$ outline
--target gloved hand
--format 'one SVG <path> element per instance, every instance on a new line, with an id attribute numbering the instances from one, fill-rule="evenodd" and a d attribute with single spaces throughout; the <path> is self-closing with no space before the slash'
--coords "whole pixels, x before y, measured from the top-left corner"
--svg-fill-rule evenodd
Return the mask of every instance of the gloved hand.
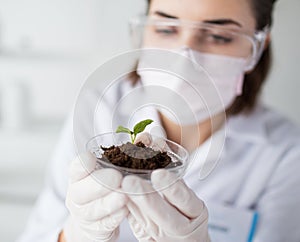
<path id="1" fill-rule="evenodd" d="M 153 148 L 157 150 L 170 151 L 172 150 L 170 149 L 165 141 L 165 139 L 160 137 L 155 137 L 153 140 L 153 136 L 150 133 L 146 132 L 142 132 L 144 133 L 139 134 L 136 139 L 135 143 L 141 142 L 147 146 L 151 146 Z"/>
<path id="2" fill-rule="evenodd" d="M 115 190 L 119 189 L 122 181 L 122 176 L 118 171 L 111 169 L 101 169 L 95 170 L 96 166 L 96 158 L 90 153 L 86 153 L 72 162 L 70 172 L 70 183 L 68 189 L 66 200 L 66 205 L 70 212 L 70 216 L 66 223 L 64 230 L 64 236 L 67 242 L 81 242 L 104 241 L 114 241 L 117 239 L 119 232 L 118 227 L 121 222 L 128 214 L 128 210 L 126 205 L 128 200 L 127 196 Z"/>
<path id="3" fill-rule="evenodd" d="M 122 183 L 122 189 L 126 192 L 130 199 L 127 205 L 130 212 L 128 216 L 128 220 L 132 230 L 138 240 L 143 242 L 147 241 L 180 242 L 187 242 L 191 241 L 204 242 L 210 242 L 207 225 L 208 219 L 208 213 L 205 205 L 185 184 L 182 180 L 176 181 L 176 175 L 162 169 L 153 172 L 151 178 L 153 187 L 148 182 L 137 177 L 133 176 L 129 176 L 125 177 Z M 157 192 L 153 188 L 159 189 L 162 196 Z M 162 187 L 166 188 L 160 190 Z"/>

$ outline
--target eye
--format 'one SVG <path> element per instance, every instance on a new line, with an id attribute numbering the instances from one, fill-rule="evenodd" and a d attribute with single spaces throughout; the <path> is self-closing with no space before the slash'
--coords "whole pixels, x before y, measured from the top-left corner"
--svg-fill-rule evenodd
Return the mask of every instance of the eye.
<path id="1" fill-rule="evenodd" d="M 211 34 L 209 38 L 209 39 L 215 43 L 220 44 L 228 44 L 232 42 L 233 40 L 233 38 L 228 36 L 226 36 L 215 34 Z"/>
<path id="2" fill-rule="evenodd" d="M 227 31 L 222 31 L 215 29 L 205 29 L 198 33 L 201 34 L 201 38 L 200 36 L 201 41 L 202 41 L 208 44 L 221 45 L 230 44 L 235 41 L 234 38 L 233 34 Z"/>
<path id="3" fill-rule="evenodd" d="M 177 33 L 177 31 L 175 27 L 157 27 L 156 26 L 155 31 L 157 34 L 166 35 L 172 35 Z"/>

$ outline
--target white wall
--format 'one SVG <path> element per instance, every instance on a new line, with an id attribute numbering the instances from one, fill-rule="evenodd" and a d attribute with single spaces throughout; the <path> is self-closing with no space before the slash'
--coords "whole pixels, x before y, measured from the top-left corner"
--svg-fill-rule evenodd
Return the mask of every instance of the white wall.
<path id="1" fill-rule="evenodd" d="M 31 94 L 31 106 L 34 115 L 50 118 L 63 118 L 73 102 L 79 88 L 86 77 L 93 69 L 113 55 L 129 48 L 128 30 L 127 19 L 143 9 L 143 1 L 137 0 L 120 1 L 116 0 L 105 1 L 101 0 L 54 0 L 48 1 L 42 0 L 0 0 L 0 51 L 0 82 L 9 82 L 14 79 L 26 84 Z"/>
<path id="2" fill-rule="evenodd" d="M 274 61 L 272 72 L 265 86 L 263 99 L 266 103 L 280 111 L 296 123 L 300 125 L 300 97 L 299 93 L 300 87 L 300 80 L 299 76 L 300 66 L 300 50 L 299 46 L 300 40 L 299 14 L 300 10 L 300 0 L 285 0 L 281 1 L 279 0 L 275 12 L 274 19 L 275 21 L 272 36 L 273 39 Z"/>

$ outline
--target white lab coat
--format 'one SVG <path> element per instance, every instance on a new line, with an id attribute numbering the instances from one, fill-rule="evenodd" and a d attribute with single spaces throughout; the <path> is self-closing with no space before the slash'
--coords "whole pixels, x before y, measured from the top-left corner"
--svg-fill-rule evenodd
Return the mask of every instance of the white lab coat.
<path id="1" fill-rule="evenodd" d="M 234 209 L 255 210 L 259 215 L 258 225 L 253 242 L 300 242 L 300 174 L 300 132 L 296 127 L 276 113 L 258 104 L 254 111 L 248 115 L 244 114 L 229 118 L 225 125 L 227 132 L 225 143 L 218 165 L 206 179 L 198 180 L 198 167 L 195 161 L 184 178 L 189 187 L 210 207 L 210 203 L 226 204 Z M 55 242 L 59 233 L 62 229 L 68 214 L 64 201 L 67 189 L 68 171 L 68 164 L 76 155 L 73 142 L 72 117 L 66 123 L 54 154 L 46 171 L 47 175 L 44 189 L 40 195 L 24 232 L 18 242 Z M 106 106 L 97 111 L 97 133 L 112 131 L 112 127 L 108 120 L 111 118 L 113 107 L 122 96 L 132 89 L 128 82 L 122 82 L 113 86 L 105 99 Z M 120 241 L 135 241 L 125 221 L 122 225 Z M 145 112 L 146 118 L 153 118 L 159 123 L 156 113 Z M 120 120 L 120 124 L 128 125 L 128 120 L 123 116 Z M 90 98 L 94 98 L 99 94 L 95 91 L 91 93 Z"/>

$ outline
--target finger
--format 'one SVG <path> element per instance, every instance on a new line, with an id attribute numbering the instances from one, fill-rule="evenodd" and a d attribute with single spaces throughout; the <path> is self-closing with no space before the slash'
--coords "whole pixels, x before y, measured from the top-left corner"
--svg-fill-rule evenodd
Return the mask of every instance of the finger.
<path id="1" fill-rule="evenodd" d="M 133 214 L 129 213 L 127 217 L 128 222 L 135 236 L 138 240 L 140 242 L 155 242 L 155 240 L 146 232 L 144 228 L 139 221 L 135 218 Z"/>
<path id="2" fill-rule="evenodd" d="M 135 141 L 135 143 L 141 142 L 147 146 L 151 146 L 154 149 L 162 151 L 171 151 L 170 147 L 169 147 L 164 138 L 156 137 L 153 141 L 152 135 L 147 132 L 143 132 L 145 133 L 140 134 Z"/>
<path id="3" fill-rule="evenodd" d="M 135 176 L 128 176 L 123 179 L 122 185 L 122 189 L 126 192 L 130 199 L 140 210 L 147 219 L 152 220 L 156 224 L 158 228 L 162 228 L 168 231 L 176 231 L 177 234 L 185 234 L 186 230 L 185 226 L 181 226 L 187 224 L 190 220 L 177 211 L 177 209 L 172 206 L 165 201 L 152 187 L 148 182 L 139 178 Z M 137 194 L 143 194 L 141 195 L 135 195 Z"/>
<path id="4" fill-rule="evenodd" d="M 131 217 L 134 217 L 137 222 L 138 220 L 139 225 L 142 227 L 146 227 L 146 217 L 145 219 L 139 208 L 130 200 L 129 200 L 127 204 L 127 207 L 131 215 Z"/>
<path id="5" fill-rule="evenodd" d="M 152 147 L 154 149 L 162 151 L 171 151 L 170 147 L 167 144 L 165 139 L 163 138 L 158 137 L 154 139 Z"/>
<path id="6" fill-rule="evenodd" d="M 140 134 L 139 134 L 136 139 L 135 142 L 136 143 L 141 142 L 147 146 L 150 146 L 152 142 L 152 138 L 150 134 L 148 132 L 144 132 Z"/>
<path id="7" fill-rule="evenodd" d="M 118 238 L 119 232 L 119 228 L 118 228 L 123 219 L 128 215 L 128 210 L 125 206 L 112 214 L 100 220 L 95 221 L 91 222 L 85 221 L 80 221 L 80 229 L 81 229 L 92 238 L 92 241 L 114 241 Z"/>
<path id="8" fill-rule="evenodd" d="M 108 216 L 126 205 L 128 201 L 128 197 L 124 194 L 115 192 L 111 192 L 104 197 L 100 199 L 95 200 L 87 204 L 81 205 L 79 205 L 75 203 L 67 196 L 66 205 L 72 215 L 86 221 L 90 221 L 90 222 L 99 220 L 107 216 Z"/>
<path id="9" fill-rule="evenodd" d="M 129 212 L 127 206 L 125 206 L 123 207 L 109 215 L 105 217 L 99 221 L 101 228 L 107 231 L 112 231 L 116 229 L 119 226 L 123 219 L 127 217 Z"/>
<path id="10" fill-rule="evenodd" d="M 78 181 L 86 177 L 92 172 L 95 170 L 96 164 L 96 157 L 91 153 L 89 151 L 78 156 L 71 162 L 70 167 L 69 174 L 69 178 L 71 183 Z"/>
<path id="11" fill-rule="evenodd" d="M 203 211 L 205 207 L 203 201 L 199 199 L 193 191 L 187 187 L 185 183 L 181 180 L 176 181 L 177 178 L 176 175 L 163 169 L 161 169 L 152 172 L 151 176 L 151 180 L 154 188 L 159 188 L 164 187 L 166 188 L 159 191 L 164 195 L 168 202 L 174 206 L 183 214 L 188 217 L 192 219 L 198 217 Z"/>
<path id="12" fill-rule="evenodd" d="M 93 172 L 88 176 L 74 183 L 69 186 L 69 195 L 74 203 L 81 205 L 88 203 L 92 201 L 100 198 L 106 195 L 112 191 L 114 191 L 121 187 L 122 178 L 122 174 L 116 170 L 106 168 L 108 169 L 100 169 Z"/>
<path id="13" fill-rule="evenodd" d="M 138 225 L 142 227 L 145 232 L 151 236 L 154 236 L 158 234 L 159 233 L 159 229 L 158 227 L 149 217 L 145 216 L 144 215 L 140 210 L 138 206 L 134 204 L 130 199 L 127 204 L 128 209 L 130 213 L 134 218 Z"/>

